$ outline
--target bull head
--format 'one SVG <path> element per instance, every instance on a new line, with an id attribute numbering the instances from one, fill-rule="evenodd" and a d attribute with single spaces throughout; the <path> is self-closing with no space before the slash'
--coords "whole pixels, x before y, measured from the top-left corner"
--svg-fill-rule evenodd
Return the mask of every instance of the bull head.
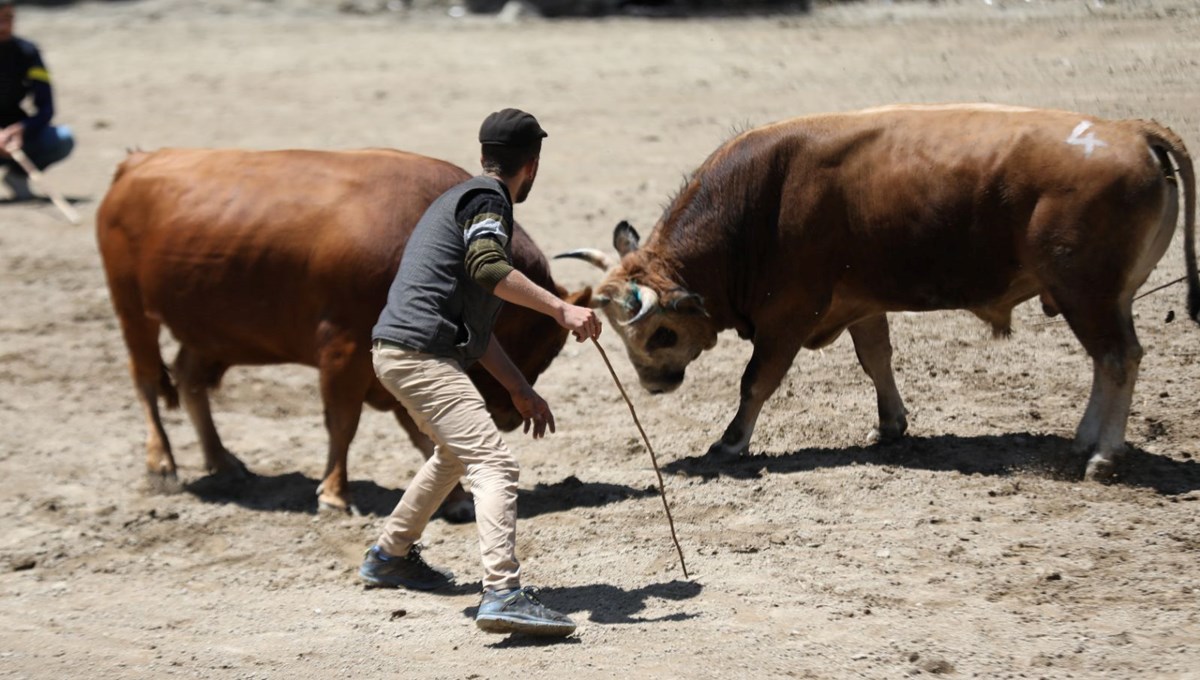
<path id="1" fill-rule="evenodd" d="M 605 271 L 605 276 L 590 304 L 603 310 L 611 325 L 624 342 L 630 359 L 644 388 L 653 393 L 671 392 L 683 382 L 686 366 L 703 351 L 716 345 L 717 329 L 705 311 L 703 297 L 673 282 L 659 261 L 639 251 L 640 239 L 638 233 L 628 222 L 623 221 L 614 229 L 613 244 L 622 259 L 617 263 L 606 253 L 593 249 L 579 249 L 560 254 L 555 257 L 582 259 Z"/>

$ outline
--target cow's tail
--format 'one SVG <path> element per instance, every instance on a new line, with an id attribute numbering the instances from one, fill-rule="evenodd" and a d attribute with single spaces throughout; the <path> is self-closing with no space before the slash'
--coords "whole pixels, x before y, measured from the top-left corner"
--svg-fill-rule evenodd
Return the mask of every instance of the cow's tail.
<path id="1" fill-rule="evenodd" d="M 1193 162 L 1181 138 L 1168 128 L 1154 121 L 1138 121 L 1140 129 L 1150 146 L 1162 152 L 1168 152 L 1177 165 L 1184 196 L 1184 245 L 1186 278 L 1188 291 L 1188 313 L 1193 320 L 1200 324 L 1200 275 L 1197 270 L 1195 241 L 1196 199 L 1196 187 Z"/>
<path id="2" fill-rule="evenodd" d="M 152 154 L 136 148 L 129 148 L 125 159 L 117 165 L 112 180 L 114 186 L 104 198 L 97 212 L 96 224 L 98 244 L 109 282 L 110 296 L 118 316 L 121 320 L 131 359 L 135 366 L 140 363 L 151 376 L 156 364 L 158 371 L 158 395 L 169 409 L 178 408 L 180 401 L 178 388 L 158 348 L 159 323 L 150 320 L 142 306 L 141 295 L 135 284 L 129 283 L 131 275 L 121 269 L 114 271 L 109 268 L 109 260 L 106 256 L 106 245 L 109 238 L 120 231 L 119 220 L 122 192 L 116 190 L 115 185 L 123 176 L 147 160 Z M 139 354 L 135 347 L 153 347 Z"/>

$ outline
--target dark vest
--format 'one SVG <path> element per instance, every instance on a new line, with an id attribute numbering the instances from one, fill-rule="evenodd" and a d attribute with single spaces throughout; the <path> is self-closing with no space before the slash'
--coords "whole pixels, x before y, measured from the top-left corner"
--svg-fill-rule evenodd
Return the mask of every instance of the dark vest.
<path id="1" fill-rule="evenodd" d="M 457 211 L 474 191 L 490 191 L 505 195 L 499 181 L 488 177 L 475 177 L 454 187 L 439 197 L 424 213 L 407 244 L 398 270 L 390 289 L 387 303 L 372 331 L 373 338 L 390 341 L 410 349 L 456 360 L 465 370 L 486 352 L 494 324 L 504 302 L 482 288 L 467 275 L 464 263 L 467 248 L 463 227 L 456 222 Z M 506 216 L 509 238 L 504 247 L 508 260 L 512 261 L 512 218 L 511 207 Z"/>

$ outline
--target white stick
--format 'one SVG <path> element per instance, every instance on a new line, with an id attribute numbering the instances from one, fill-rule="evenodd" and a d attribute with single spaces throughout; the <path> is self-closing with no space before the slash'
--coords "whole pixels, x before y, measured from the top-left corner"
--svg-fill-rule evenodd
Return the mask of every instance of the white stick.
<path id="1" fill-rule="evenodd" d="M 79 214 L 74 210 L 61 194 L 60 194 L 47 182 L 42 174 L 19 147 L 8 150 L 9 155 L 13 158 L 39 187 L 43 191 L 48 195 L 53 203 L 72 224 L 80 224 Z"/>

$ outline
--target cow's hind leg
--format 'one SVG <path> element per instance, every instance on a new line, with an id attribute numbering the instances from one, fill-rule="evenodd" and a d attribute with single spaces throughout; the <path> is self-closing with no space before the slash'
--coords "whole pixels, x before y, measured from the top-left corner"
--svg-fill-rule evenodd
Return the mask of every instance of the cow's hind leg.
<path id="1" fill-rule="evenodd" d="M 321 342 L 318 352 L 318 367 L 320 374 L 320 386 L 324 407 L 325 423 L 329 438 L 327 461 L 323 480 L 317 489 L 319 506 L 323 509 L 356 512 L 351 502 L 348 484 L 348 449 L 355 435 L 361 417 L 362 407 L 374 375 L 368 348 L 358 342 L 353 332 L 334 328 L 327 322 L 322 324 L 320 331 Z"/>
<path id="2" fill-rule="evenodd" d="M 907 429 L 906 410 L 895 383 L 891 360 L 892 348 L 886 315 L 880 315 L 859 321 L 848 328 L 861 366 L 873 382 L 876 390 L 879 419 L 878 427 L 872 430 L 868 437 L 869 443 L 884 442 L 898 439 L 904 435 Z"/>
<path id="3" fill-rule="evenodd" d="M 119 319 L 130 358 L 130 371 L 147 426 L 146 453 L 146 475 L 149 486 L 155 491 L 173 493 L 180 491 L 176 465 L 162 420 L 158 400 L 162 395 L 170 408 L 178 404 L 177 392 L 161 356 L 159 345 L 160 323 L 146 314 L 140 302 L 141 296 L 138 290 L 110 273 L 110 289 L 115 310 Z"/>
<path id="4" fill-rule="evenodd" d="M 1138 186 L 1145 192 L 1139 195 L 1119 194 L 1121 205 L 1107 206 L 1090 217 L 1089 239 L 1074 243 L 1074 249 L 1049 248 L 1054 273 L 1050 286 L 1052 297 L 1093 361 L 1093 384 L 1085 414 L 1077 430 L 1073 449 L 1081 453 L 1091 452 L 1084 476 L 1090 480 L 1107 480 L 1115 474 L 1117 462 L 1124 453 L 1126 427 L 1143 350 L 1138 341 L 1132 317 L 1132 299 L 1138 287 L 1144 283 L 1167 248 L 1176 224 L 1178 197 L 1172 184 L 1161 182 L 1157 185 Z M 1068 217 L 1059 223 L 1085 223 Z"/>
<path id="5" fill-rule="evenodd" d="M 447 521 L 453 523 L 466 523 L 475 521 L 475 511 L 473 497 L 458 483 L 454 487 L 441 505 L 440 514 Z M 428 460 L 434 454 L 435 446 L 433 441 L 422 432 L 403 406 L 397 406 L 393 411 L 398 422 L 408 435 L 413 444 L 420 450 L 424 459 Z"/>
<path id="6" fill-rule="evenodd" d="M 158 403 L 160 391 L 171 395 L 168 399 L 169 404 L 174 405 L 175 391 L 166 368 L 160 360 L 156 370 L 152 376 L 134 361 L 131 368 L 140 403 L 147 423 L 146 459 L 147 481 L 152 490 L 164 493 L 178 493 L 181 489 L 178 480 L 176 463 L 172 453 L 170 442 L 164 428 Z"/>
<path id="7" fill-rule="evenodd" d="M 204 358 L 187 346 L 181 346 L 174 365 L 182 402 L 195 429 L 204 455 L 206 472 L 216 475 L 226 475 L 236 479 L 244 478 L 247 474 L 246 468 L 240 460 L 225 448 L 216 429 L 212 416 L 209 395 L 209 391 L 218 384 L 226 366 Z"/>
<path id="8" fill-rule="evenodd" d="M 1106 480 L 1114 475 L 1118 461 L 1125 451 L 1125 433 L 1135 384 L 1143 351 L 1137 339 L 1129 301 L 1107 305 L 1103 308 L 1064 309 L 1064 315 L 1093 361 L 1093 385 L 1084 416 L 1078 427 L 1073 447 L 1077 453 L 1091 453 L 1084 476 L 1090 480 Z"/>

